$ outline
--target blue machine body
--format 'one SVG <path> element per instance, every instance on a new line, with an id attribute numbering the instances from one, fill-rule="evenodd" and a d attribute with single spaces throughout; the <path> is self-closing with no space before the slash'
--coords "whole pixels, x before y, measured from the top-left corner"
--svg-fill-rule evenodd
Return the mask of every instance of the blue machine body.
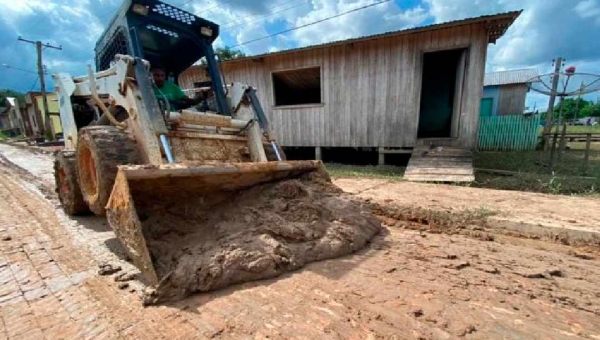
<path id="1" fill-rule="evenodd" d="M 147 60 L 153 65 L 159 65 L 164 68 L 168 74 L 173 76 L 176 83 L 181 73 L 202 58 L 206 58 L 207 69 L 211 80 L 211 86 L 215 94 L 220 114 L 230 115 L 222 80 L 212 44 L 219 35 L 219 25 L 173 6 L 157 0 L 125 0 L 117 14 L 112 19 L 108 27 L 97 42 L 95 49 L 95 59 L 97 72 L 110 68 L 116 54 L 125 54 Z"/>

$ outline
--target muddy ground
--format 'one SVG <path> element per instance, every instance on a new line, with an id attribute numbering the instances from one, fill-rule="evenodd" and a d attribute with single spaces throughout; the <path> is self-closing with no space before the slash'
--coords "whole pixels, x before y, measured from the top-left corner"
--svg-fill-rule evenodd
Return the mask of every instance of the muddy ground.
<path id="1" fill-rule="evenodd" d="M 513 192 L 417 184 L 366 183 L 344 180 L 334 181 L 342 188 L 372 203 L 385 228 L 366 248 L 353 255 L 309 264 L 301 270 L 272 279 L 242 284 L 212 292 L 194 295 L 178 302 L 143 308 L 141 299 L 143 287 L 135 278 L 136 269 L 125 260 L 122 250 L 102 218 L 91 217 L 70 219 L 60 212 L 53 192 L 51 156 L 0 144 L 0 298 L 0 339 L 460 339 L 600 339 L 600 252 L 596 245 L 567 245 L 544 238 L 538 239 L 511 236 L 487 225 L 491 219 L 507 216 L 534 224 L 573 225 L 593 230 L 588 221 L 600 220 L 599 199 L 566 197 L 540 195 L 539 200 L 561 206 L 588 206 L 596 209 L 578 212 L 570 219 L 561 213 L 554 214 L 534 204 L 539 199 L 526 196 L 531 207 L 512 210 L 500 205 L 525 197 Z M 407 215 L 406 211 L 420 212 L 410 202 L 428 202 L 428 211 L 444 211 L 431 221 Z M 488 197 L 497 200 L 499 207 L 482 204 Z M 386 188 L 386 193 L 377 193 L 374 187 Z"/>

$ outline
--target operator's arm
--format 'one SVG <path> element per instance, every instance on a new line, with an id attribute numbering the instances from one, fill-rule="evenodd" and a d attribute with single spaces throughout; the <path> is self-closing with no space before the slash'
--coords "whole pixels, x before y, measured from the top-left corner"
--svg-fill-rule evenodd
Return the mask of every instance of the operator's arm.
<path id="1" fill-rule="evenodd" d="M 187 105 L 191 106 L 196 105 L 200 103 L 205 99 L 201 97 L 195 98 L 190 98 L 187 96 L 185 94 L 177 85 L 176 87 L 175 94 L 175 98 L 176 100 L 184 103 Z"/>

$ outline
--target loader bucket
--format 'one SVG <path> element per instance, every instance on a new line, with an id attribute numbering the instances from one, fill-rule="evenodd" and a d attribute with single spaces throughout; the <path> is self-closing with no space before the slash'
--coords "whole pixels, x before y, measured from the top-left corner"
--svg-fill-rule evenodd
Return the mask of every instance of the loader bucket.
<path id="1" fill-rule="evenodd" d="M 107 206 L 107 219 L 135 265 L 139 268 L 143 281 L 152 286 L 157 286 L 163 278 L 169 274 L 161 270 L 161 263 L 171 260 L 160 257 L 169 256 L 156 249 L 152 249 L 149 239 L 153 239 L 155 244 L 171 240 L 175 237 L 186 238 L 186 233 L 193 234 L 198 242 L 202 242 L 203 234 L 210 235 L 212 230 L 194 230 L 196 222 L 211 214 L 211 209 L 234 198 L 236 193 L 259 184 L 298 177 L 308 172 L 324 171 L 321 161 L 288 161 L 284 162 L 242 163 L 188 166 L 180 164 L 155 166 L 120 166 L 118 172 L 111 196 Z"/>

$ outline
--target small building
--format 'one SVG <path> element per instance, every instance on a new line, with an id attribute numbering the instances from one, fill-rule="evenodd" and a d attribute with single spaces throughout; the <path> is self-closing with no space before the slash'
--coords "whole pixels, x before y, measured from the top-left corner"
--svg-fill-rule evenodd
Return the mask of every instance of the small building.
<path id="1" fill-rule="evenodd" d="M 221 63 L 226 83 L 239 82 L 257 87 L 261 102 L 281 145 L 289 147 L 314 147 L 318 156 L 321 148 L 365 148 L 385 153 L 388 149 L 392 153 L 422 145 L 436 144 L 471 149 L 477 145 L 477 134 L 488 43 L 496 43 L 521 12 L 508 12 L 346 40 L 236 59 Z M 203 66 L 190 67 L 179 78 L 180 86 L 191 89 L 207 78 Z"/>
<path id="2" fill-rule="evenodd" d="M 0 130 L 5 134 L 9 136 L 17 136 L 23 133 L 25 130 L 21 116 L 21 108 L 17 99 L 13 97 L 6 97 L 5 102 L 0 104 Z"/>
<path id="3" fill-rule="evenodd" d="M 491 116 L 520 115 L 524 113 L 525 108 L 526 96 L 529 90 L 528 82 L 539 75 L 536 69 L 520 69 L 489 73 L 485 74 L 483 94 L 481 104 L 480 115 L 484 117 Z"/>
<path id="4" fill-rule="evenodd" d="M 27 116 L 31 129 L 31 133 L 28 137 L 45 137 L 45 112 L 43 104 L 43 95 L 39 92 L 28 92 L 25 96 L 25 108 Z M 60 117 L 58 101 L 55 93 L 47 93 L 48 108 L 49 108 L 54 134 L 62 134 L 62 126 L 60 121 Z"/>

